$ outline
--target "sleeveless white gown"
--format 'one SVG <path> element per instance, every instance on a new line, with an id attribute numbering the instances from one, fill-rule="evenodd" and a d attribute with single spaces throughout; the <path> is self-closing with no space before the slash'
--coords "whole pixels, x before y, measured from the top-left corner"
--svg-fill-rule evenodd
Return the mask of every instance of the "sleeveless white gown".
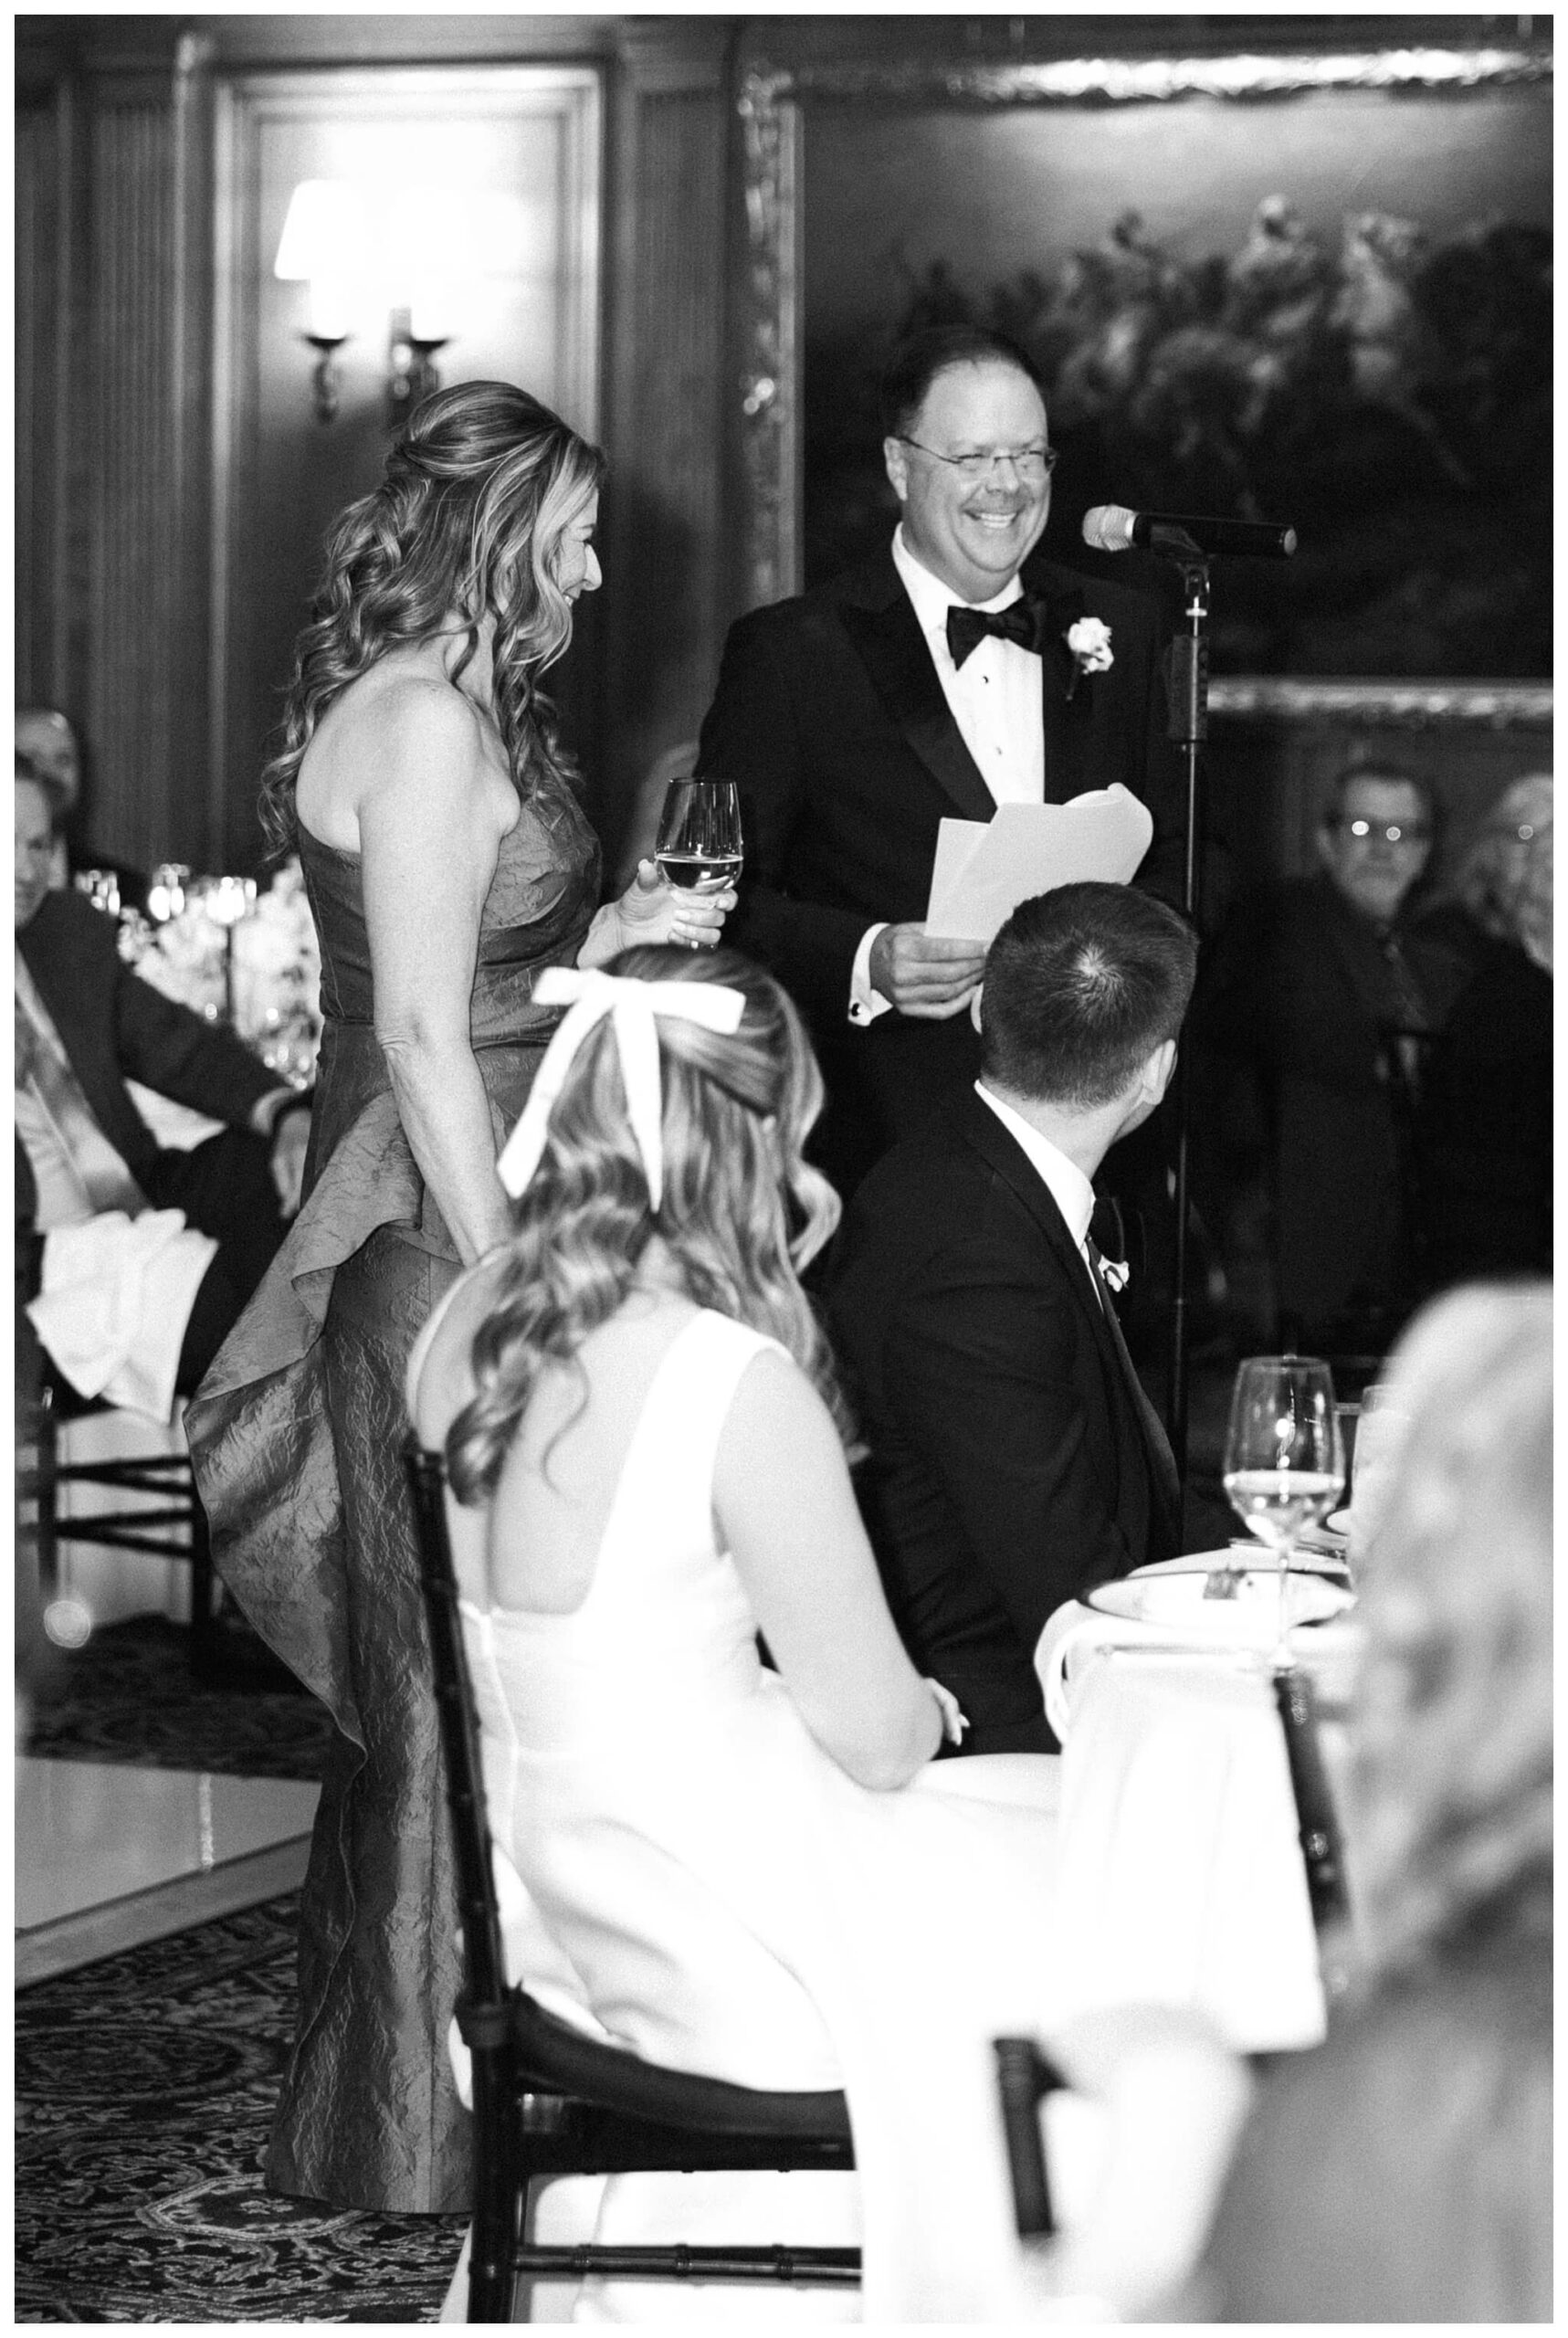
<path id="1" fill-rule="evenodd" d="M 611 2178 L 597 2219 L 599 2238 L 863 2240 L 866 2271 L 862 2295 L 587 2284 L 576 2320 L 810 2319 L 974 2322 L 1006 2317 L 1015 2258 L 989 2039 L 1003 2030 L 1046 2027 L 1050 2018 L 1049 1910 L 1057 1762 L 1017 1755 L 931 1764 L 905 1790 L 877 1794 L 855 1784 L 810 1736 L 784 1682 L 758 1660 L 755 1620 L 731 1558 L 716 1547 L 710 1490 L 718 1440 L 742 1374 L 768 1340 L 725 1316 L 702 1311 L 679 1332 L 659 1365 L 628 1448 L 588 1594 L 570 1615 L 462 1606 L 512 1965 L 548 2004 L 657 2061 L 760 2088 L 847 2087 L 858 2163 L 856 2175 L 681 2177 L 672 2226 L 669 2177 Z"/>

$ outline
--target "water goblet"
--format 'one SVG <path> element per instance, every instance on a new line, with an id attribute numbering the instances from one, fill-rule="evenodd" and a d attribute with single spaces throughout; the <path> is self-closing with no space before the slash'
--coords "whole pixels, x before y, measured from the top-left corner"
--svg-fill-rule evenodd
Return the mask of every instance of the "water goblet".
<path id="1" fill-rule="evenodd" d="M 1338 1502 L 1344 1482 L 1343 1451 L 1330 1368 L 1319 1359 L 1290 1356 L 1247 1358 L 1239 1366 L 1232 1399 L 1223 1466 L 1223 1483 L 1227 1499 L 1249 1530 L 1277 1553 L 1279 1587 L 1279 1627 L 1273 1662 L 1278 1669 L 1289 1666 L 1289 1580 L 1296 1537 L 1305 1524 L 1322 1519 Z"/>

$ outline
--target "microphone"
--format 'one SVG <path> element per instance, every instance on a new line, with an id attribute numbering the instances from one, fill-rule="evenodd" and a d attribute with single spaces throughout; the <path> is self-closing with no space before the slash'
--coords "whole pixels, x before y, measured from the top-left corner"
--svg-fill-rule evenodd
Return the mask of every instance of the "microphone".
<path id="1" fill-rule="evenodd" d="M 1283 558 L 1295 553 L 1298 540 L 1295 529 L 1268 522 L 1136 511 L 1109 503 L 1090 509 L 1082 520 L 1082 540 L 1094 549 L 1112 553 L 1135 547 L 1163 553 L 1188 553 L 1194 543 L 1200 553 Z"/>

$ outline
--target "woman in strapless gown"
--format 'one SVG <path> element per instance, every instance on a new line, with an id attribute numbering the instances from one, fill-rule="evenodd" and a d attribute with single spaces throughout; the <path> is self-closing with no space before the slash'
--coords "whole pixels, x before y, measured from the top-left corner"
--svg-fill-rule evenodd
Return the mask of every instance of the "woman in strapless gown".
<path id="1" fill-rule="evenodd" d="M 795 1275 L 837 1216 L 835 1197 L 800 1155 L 821 1089 L 795 1011 L 772 979 L 729 952 L 700 964 L 662 950 L 629 950 L 604 974 L 549 978 L 579 996 L 500 1170 L 521 1198 L 512 1239 L 447 1293 L 410 1361 L 410 1406 L 422 1442 L 447 1449 L 454 1543 L 512 1964 L 554 2008 L 661 2062 L 763 2088 L 847 2088 L 858 2162 L 855 2177 L 611 2178 L 596 2215 L 599 2238 L 864 2240 L 863 2297 L 587 2286 L 576 2319 L 798 2317 L 967 2322 L 1006 2314 L 1016 2265 L 989 2040 L 1048 2020 L 1055 1758 L 1013 1755 L 931 1764 L 962 1721 L 942 1689 L 918 1678 L 897 1638 L 850 1490 L 828 1363 Z M 638 995 L 658 1115 L 627 1118 Z M 733 1030 L 687 1020 L 693 993 L 732 1002 Z"/>
<path id="2" fill-rule="evenodd" d="M 302 1210 L 274 1267 L 205 1380 L 186 1422 L 219 1572 L 264 1639 L 330 1708 L 336 1722 L 301 1905 L 299 2023 L 267 2162 L 272 2188 L 347 2206 L 404 2212 L 463 2209 L 470 2199 L 469 2143 L 444 2042 L 458 1981 L 454 1891 L 412 1519 L 400 1465 L 405 1359 L 434 1301 L 508 1227 L 493 1163 L 559 1016 L 533 995 L 542 969 L 605 957 L 632 934 L 712 941 L 731 898 L 679 902 L 647 863 L 618 904 L 598 909 L 599 853 L 536 680 L 570 637 L 572 602 L 600 581 L 591 540 L 603 459 L 547 410 L 510 385 L 475 383 L 440 394 L 419 409 L 389 458 L 384 485 L 339 521 L 311 624 L 302 636 L 281 753 L 269 767 L 264 803 L 273 842 L 299 848 L 321 949 L 323 1028 Z"/>

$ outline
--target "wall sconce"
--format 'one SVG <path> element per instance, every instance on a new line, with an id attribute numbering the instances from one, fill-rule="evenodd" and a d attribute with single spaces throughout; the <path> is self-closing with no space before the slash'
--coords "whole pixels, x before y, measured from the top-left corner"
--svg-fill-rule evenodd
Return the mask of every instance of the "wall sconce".
<path id="1" fill-rule="evenodd" d="M 312 408 L 319 421 L 331 422 L 339 408 L 339 377 L 333 358 L 368 307 L 384 300 L 390 311 L 386 405 L 388 427 L 398 428 L 419 403 L 441 385 L 434 358 L 452 339 L 453 310 L 463 288 L 487 277 L 516 277 L 527 247 L 527 224 L 521 203 L 511 195 L 429 186 L 369 186 L 343 181 L 310 180 L 295 185 L 272 270 L 277 279 L 309 285 L 309 322 L 303 337 L 318 355 L 311 377 Z"/>
<path id="2" fill-rule="evenodd" d="M 352 294 L 356 279 L 363 275 L 367 239 L 363 205 L 357 189 L 345 182 L 316 180 L 299 183 L 291 196 L 273 269 L 279 280 L 303 280 L 309 284 L 309 323 L 302 337 L 318 354 L 311 378 L 313 412 L 320 422 L 331 422 L 339 409 L 339 376 L 333 362 L 336 352 L 349 337 Z"/>
<path id="3" fill-rule="evenodd" d="M 387 427 L 396 430 L 416 405 L 440 387 L 440 375 L 433 360 L 452 336 L 428 332 L 429 319 L 407 306 L 392 311 L 388 355 L 387 400 Z M 416 316 L 425 331 L 415 332 Z"/>

